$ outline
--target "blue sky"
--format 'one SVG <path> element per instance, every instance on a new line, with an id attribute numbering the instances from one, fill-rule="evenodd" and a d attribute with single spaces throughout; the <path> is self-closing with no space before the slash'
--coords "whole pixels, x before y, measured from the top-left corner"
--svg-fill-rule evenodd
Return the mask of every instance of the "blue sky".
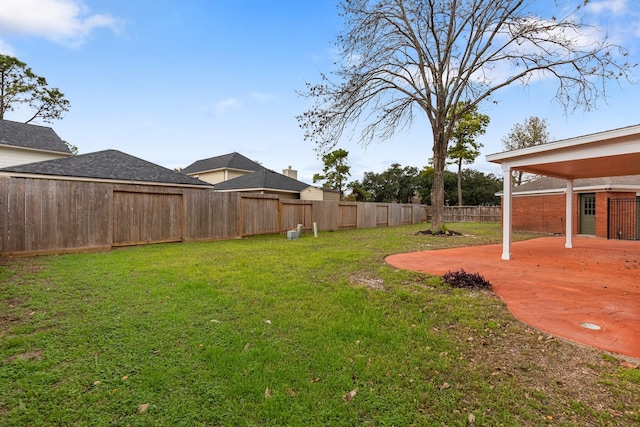
<path id="1" fill-rule="evenodd" d="M 72 107 L 62 120 L 44 125 L 53 127 L 61 138 L 78 147 L 80 154 L 114 148 L 169 168 L 185 167 L 197 160 L 236 151 L 278 172 L 290 165 L 304 182 L 312 183 L 312 176 L 323 169 L 311 142 L 306 142 L 295 118 L 312 104 L 295 93 L 304 90 L 305 82 L 317 82 L 321 72 L 328 73 L 334 69 L 334 40 L 343 26 L 334 1 L 278 0 L 134 0 L 123 1 L 81 0 L 2 0 L 0 7 L 0 53 L 16 56 L 65 94 Z M 533 115 L 546 119 L 552 139 L 562 139 L 640 123 L 638 107 L 640 84 L 610 85 L 608 102 L 600 102 L 598 110 L 565 117 L 561 108 L 551 102 L 556 86 L 542 82 L 526 88 L 513 87 L 494 94 L 498 103 L 481 107 L 481 112 L 492 117 L 486 134 L 479 139 L 485 146 L 473 169 L 500 174 L 499 167 L 485 162 L 485 155 L 502 151 L 501 140 L 515 124 Z M 426 121 L 416 123 L 410 131 L 364 148 L 352 141 L 342 140 L 338 147 L 348 150 L 353 179 L 361 179 L 365 171 L 382 172 L 393 163 L 422 168 L 432 155 L 431 132 Z M 630 50 L 633 62 L 640 62 L 640 14 L 633 0 L 590 0 L 585 17 Z M 20 111 L 4 118 L 21 121 Z M 567 4 L 578 4 L 583 0 L 560 0 Z M 640 69 L 635 80 L 640 81 Z"/>

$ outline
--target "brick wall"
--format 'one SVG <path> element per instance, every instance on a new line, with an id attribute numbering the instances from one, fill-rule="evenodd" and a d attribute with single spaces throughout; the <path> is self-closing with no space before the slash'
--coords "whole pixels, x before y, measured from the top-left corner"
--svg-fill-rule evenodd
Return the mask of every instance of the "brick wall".
<path id="1" fill-rule="evenodd" d="M 514 230 L 522 230 L 549 233 L 564 233 L 566 223 L 565 204 L 565 198 L 564 194 L 553 194 L 551 195 L 541 195 L 514 197 L 512 200 L 512 221 Z M 574 218 L 574 234 L 576 233 L 577 227 L 576 221 Z M 574 207 L 577 199 L 574 195 Z"/>
<path id="2" fill-rule="evenodd" d="M 515 196 L 512 200 L 512 219 L 513 229 L 549 233 L 563 233 L 566 225 L 565 194 L 551 194 L 549 195 Z M 596 237 L 607 238 L 607 198 L 631 198 L 636 197 L 636 193 L 606 192 L 596 192 Z M 573 234 L 578 234 L 580 218 L 578 202 L 579 194 L 574 194 L 573 207 Z"/>

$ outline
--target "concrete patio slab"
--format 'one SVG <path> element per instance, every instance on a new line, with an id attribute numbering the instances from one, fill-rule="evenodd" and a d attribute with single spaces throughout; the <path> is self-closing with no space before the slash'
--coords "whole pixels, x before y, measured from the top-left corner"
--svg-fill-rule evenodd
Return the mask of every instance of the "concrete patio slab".
<path id="1" fill-rule="evenodd" d="M 385 261 L 394 267 L 436 275 L 463 269 L 470 273 L 479 273 L 492 284 L 493 291 L 502 298 L 513 315 L 528 325 L 553 335 L 629 357 L 640 359 L 640 242 L 579 237 L 573 238 L 573 249 L 564 248 L 565 237 L 545 237 L 513 243 L 511 261 L 501 260 L 502 244 L 487 245 L 399 254 L 388 256 Z"/>

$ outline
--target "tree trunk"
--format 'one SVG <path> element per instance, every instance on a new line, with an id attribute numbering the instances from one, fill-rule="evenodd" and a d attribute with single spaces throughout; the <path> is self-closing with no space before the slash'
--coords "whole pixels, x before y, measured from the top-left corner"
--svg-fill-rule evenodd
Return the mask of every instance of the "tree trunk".
<path id="1" fill-rule="evenodd" d="M 442 230 L 445 226 L 444 215 L 444 204 L 445 200 L 444 183 L 444 171 L 446 163 L 447 151 L 448 146 L 447 141 L 444 137 L 444 131 L 440 131 L 434 130 L 433 160 L 434 164 L 434 181 L 431 196 L 432 221 L 431 226 L 432 231 Z"/>
<path id="2" fill-rule="evenodd" d="M 462 159 L 459 159 L 458 164 L 457 182 L 458 198 L 458 206 L 463 206 L 462 189 L 461 179 Z"/>

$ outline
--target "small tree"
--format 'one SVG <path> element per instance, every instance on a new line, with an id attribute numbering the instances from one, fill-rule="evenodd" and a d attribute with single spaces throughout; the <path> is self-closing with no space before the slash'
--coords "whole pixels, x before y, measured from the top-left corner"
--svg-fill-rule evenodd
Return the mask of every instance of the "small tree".
<path id="1" fill-rule="evenodd" d="M 546 119 L 541 119 L 532 115 L 521 123 L 516 123 L 506 137 L 502 139 L 504 148 L 508 151 L 535 146 L 547 143 L 549 139 L 549 133 L 547 130 Z M 514 185 L 518 186 L 522 184 L 523 180 L 523 171 L 515 171 L 513 179 Z"/>
<path id="2" fill-rule="evenodd" d="M 462 185 L 462 167 L 463 163 L 469 164 L 473 163 L 480 153 L 480 149 L 483 145 L 476 141 L 477 136 L 484 134 L 490 121 L 489 116 L 482 114 L 477 111 L 476 106 L 462 114 L 449 114 L 447 120 L 451 120 L 454 115 L 459 117 L 453 126 L 448 153 L 448 158 L 451 159 L 453 164 L 457 165 L 457 170 L 458 206 L 463 206 Z M 456 108 L 459 110 L 465 108 L 465 103 L 461 101 Z"/>
<path id="3" fill-rule="evenodd" d="M 471 169 L 466 169 L 462 171 L 462 185 L 464 189 L 464 204 L 468 206 L 494 206 L 500 204 L 500 198 L 495 194 L 502 190 L 503 186 L 501 177 L 497 177 L 490 173 L 486 175 L 482 172 Z"/>
<path id="4" fill-rule="evenodd" d="M 349 196 L 345 199 L 350 201 L 354 201 L 363 202 L 372 200 L 371 194 L 366 190 L 358 180 L 348 183 L 347 188 L 352 191 Z"/>
<path id="5" fill-rule="evenodd" d="M 464 189 L 463 198 L 463 204 L 469 206 L 474 206 L 485 205 L 492 206 L 500 203 L 500 198 L 494 195 L 498 192 L 502 190 L 502 179 L 491 174 L 486 175 L 482 172 L 471 169 L 464 169 L 461 174 L 462 188 Z M 418 188 L 418 193 L 423 203 L 429 201 L 434 182 L 433 166 L 425 166 L 420 172 L 417 178 Z M 457 174 L 445 169 L 444 177 L 445 204 L 449 206 L 449 200 L 456 199 L 457 195 Z"/>
<path id="6" fill-rule="evenodd" d="M 69 110 L 70 103 L 64 97 L 63 93 L 56 88 L 48 88 L 46 79 L 37 75 L 23 62 L 12 56 L 0 55 L 0 119 L 4 119 L 7 112 L 13 111 L 20 106 L 27 106 L 32 112 L 31 116 L 24 123 L 28 123 L 38 118 L 50 123 L 54 120 L 61 119 L 63 114 Z"/>
<path id="7" fill-rule="evenodd" d="M 340 191 L 340 196 L 342 200 L 344 187 L 348 176 L 350 176 L 350 168 L 347 164 L 348 151 L 343 149 L 339 149 L 323 155 L 322 158 L 324 165 L 323 174 L 314 174 L 313 179 L 314 183 L 321 181 L 325 182 L 324 186 Z"/>
<path id="8" fill-rule="evenodd" d="M 369 201 L 408 203 L 417 195 L 418 183 L 417 179 L 419 172 L 417 168 L 411 166 L 403 167 L 398 163 L 394 163 L 385 171 L 379 174 L 372 172 L 365 172 L 364 177 L 360 186 L 363 193 L 369 195 Z"/>

